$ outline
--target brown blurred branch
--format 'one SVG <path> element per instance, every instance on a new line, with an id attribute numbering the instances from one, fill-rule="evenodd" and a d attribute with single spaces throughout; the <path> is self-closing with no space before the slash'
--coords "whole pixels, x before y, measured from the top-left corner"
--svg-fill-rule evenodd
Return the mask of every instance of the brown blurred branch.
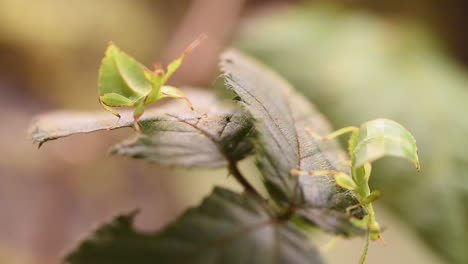
<path id="1" fill-rule="evenodd" d="M 177 31 L 172 38 L 164 54 L 166 62 L 171 60 L 180 55 L 187 45 L 197 37 L 200 33 L 205 33 L 209 36 L 196 51 L 188 57 L 184 65 L 174 77 L 175 83 L 192 84 L 200 84 L 208 82 L 215 72 L 219 54 L 230 39 L 239 19 L 243 7 L 246 0 L 193 0 L 193 1 L 186 14 Z"/>

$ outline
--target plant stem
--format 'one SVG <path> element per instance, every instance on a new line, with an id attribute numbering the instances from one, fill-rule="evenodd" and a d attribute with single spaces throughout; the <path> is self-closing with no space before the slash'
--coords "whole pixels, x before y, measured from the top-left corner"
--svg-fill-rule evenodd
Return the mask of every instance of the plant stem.
<path id="1" fill-rule="evenodd" d="M 228 167 L 229 171 L 234 177 L 244 188 L 246 192 L 250 192 L 253 193 L 259 197 L 261 197 L 261 196 L 257 191 L 246 179 L 242 174 L 239 169 L 237 165 L 237 162 L 233 161 L 230 159 L 228 159 Z"/>

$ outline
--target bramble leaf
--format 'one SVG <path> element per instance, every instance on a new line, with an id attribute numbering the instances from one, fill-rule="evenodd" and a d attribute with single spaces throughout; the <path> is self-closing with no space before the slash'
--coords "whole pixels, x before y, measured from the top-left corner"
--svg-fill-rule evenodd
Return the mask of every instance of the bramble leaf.
<path id="1" fill-rule="evenodd" d="M 358 131 L 350 139 L 349 150 L 352 154 L 352 163 L 354 167 L 360 167 L 364 165 L 364 163 L 374 161 L 385 156 L 394 156 L 409 159 L 419 171 L 419 162 L 416 141 L 409 131 L 396 122 L 388 119 L 376 119 L 364 123 L 360 126 Z"/>
<path id="2" fill-rule="evenodd" d="M 357 232 L 344 211 L 347 207 L 358 203 L 356 198 L 352 193 L 341 188 L 336 185 L 331 175 L 312 176 L 305 174 L 293 175 L 289 172 L 294 169 L 302 171 L 327 170 L 341 171 L 350 175 L 350 170 L 346 162 L 346 154 L 340 149 L 335 141 L 322 141 L 306 132 L 308 128 L 321 134 L 329 134 L 330 126 L 323 116 L 308 102 L 291 88 L 289 84 L 275 73 L 251 59 L 234 50 L 230 50 L 223 54 L 221 65 L 225 78 L 226 85 L 240 98 L 241 103 L 254 119 L 254 125 L 258 133 L 256 152 L 260 154 L 258 160 L 258 165 L 265 178 L 265 184 L 273 198 L 284 207 L 290 207 L 299 208 L 298 212 L 303 216 L 328 231 L 345 235 L 351 235 Z"/>
<path id="3" fill-rule="evenodd" d="M 297 264 L 301 263 L 323 263 L 317 251 L 311 247 L 310 242 L 291 224 L 274 218 L 274 212 L 261 200 L 253 194 L 240 195 L 224 188 L 216 188 L 211 195 L 204 200 L 200 206 L 188 210 L 172 224 L 160 232 L 146 233 L 136 230 L 133 226 L 134 213 L 118 217 L 114 221 L 99 228 L 92 237 L 85 240 L 79 247 L 66 257 L 66 261 L 71 264 L 112 264 L 181 263 L 199 264 L 222 263 L 230 264 L 283 263 Z"/>
<path id="4" fill-rule="evenodd" d="M 60 111 L 55 111 L 36 116 L 30 127 L 29 133 L 34 143 L 41 145 L 48 141 L 68 136 L 79 133 L 87 133 L 102 130 L 106 130 L 117 129 L 131 126 L 133 121 L 133 113 L 129 111 L 121 111 L 122 116 L 119 121 L 116 117 L 104 112 L 82 112 Z M 219 102 L 213 94 L 201 89 L 193 88 L 185 88 L 184 91 L 192 100 L 195 106 L 200 111 L 207 111 L 211 110 L 206 106 L 212 106 L 213 110 L 222 108 Z M 179 112 L 187 108 L 180 101 L 170 101 L 161 106 L 147 110 L 145 115 L 140 120 L 146 120 L 172 112 Z"/>
<path id="5" fill-rule="evenodd" d="M 174 166 L 206 168 L 213 168 L 226 167 L 229 161 L 239 161 L 252 152 L 252 145 L 248 139 L 252 126 L 250 121 L 241 111 L 235 110 L 225 111 L 221 113 L 211 113 L 199 114 L 194 112 L 176 113 L 168 114 L 141 122 L 141 132 L 136 139 L 130 139 L 114 148 L 113 153 L 145 159 L 162 166 Z"/>
<path id="6" fill-rule="evenodd" d="M 249 134 L 251 130 L 251 123 L 241 111 L 232 109 L 220 104 L 213 94 L 199 89 L 185 89 L 187 94 L 201 113 L 192 111 L 180 112 L 187 109 L 180 101 L 171 101 L 164 105 L 148 110 L 140 122 L 142 133 L 133 138 L 122 143 L 114 148 L 114 153 L 147 159 L 162 166 L 199 167 L 215 168 L 226 166 L 228 160 L 237 161 L 251 153 L 252 146 L 249 140 Z M 131 126 L 134 118 L 130 112 L 125 113 L 117 124 L 114 116 L 102 113 L 53 112 L 39 116 L 30 129 L 33 141 L 41 145 L 47 141 L 79 133 L 87 133 L 100 130 L 121 128 Z"/>
<path id="7" fill-rule="evenodd" d="M 247 23 L 238 42 L 241 48 L 280 72 L 319 107 L 336 127 L 343 127 L 380 117 L 385 117 L 397 120 L 411 131 L 418 141 L 420 163 L 425 167 L 419 174 L 409 166 L 400 166 L 400 160 L 393 159 L 373 165 L 378 175 L 372 182 L 373 187 L 380 189 L 384 194 L 378 202 L 382 204 L 418 235 L 420 239 L 432 254 L 436 254 L 448 263 L 468 264 L 468 205 L 468 139 L 468 120 L 463 113 L 468 113 L 468 71 L 448 51 L 431 29 L 418 22 L 403 20 L 389 20 L 372 13 L 352 10 L 329 4 L 307 3 L 267 13 L 263 16 L 256 16 Z"/>

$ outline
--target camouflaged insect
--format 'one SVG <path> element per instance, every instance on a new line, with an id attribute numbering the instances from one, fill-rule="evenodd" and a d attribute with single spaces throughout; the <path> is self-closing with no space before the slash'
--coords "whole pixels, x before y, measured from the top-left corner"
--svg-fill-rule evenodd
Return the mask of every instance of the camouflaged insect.
<path id="1" fill-rule="evenodd" d="M 369 185 L 369 181 L 371 172 L 371 162 L 386 156 L 392 156 L 404 158 L 410 160 L 418 170 L 420 168 L 416 142 L 414 138 L 408 130 L 396 122 L 388 119 L 376 119 L 363 123 L 359 128 L 354 126 L 342 128 L 331 134 L 322 138 L 324 140 L 332 139 L 347 133 L 351 133 L 348 143 L 348 153 L 351 159 L 351 167 L 352 175 L 350 176 L 342 172 L 326 170 L 320 171 L 303 171 L 293 170 L 293 174 L 326 175 L 333 175 L 335 180 L 336 184 L 345 189 L 354 191 L 357 195 L 359 204 L 350 207 L 346 210 L 349 212 L 354 208 L 362 206 L 367 211 L 367 215 L 362 220 L 354 219 L 353 223 L 357 226 L 367 229 L 367 236 L 365 248 L 359 263 L 364 263 L 365 261 L 370 240 L 375 240 L 382 239 L 380 226 L 376 219 L 375 213 L 372 204 L 372 202 L 380 197 L 380 193 L 377 189 L 371 192 Z M 320 137 L 312 131 L 311 134 L 315 137 Z"/>
<path id="2" fill-rule="evenodd" d="M 103 58 L 99 73 L 99 101 L 105 109 L 115 115 L 120 119 L 120 114 L 111 107 L 134 107 L 134 128 L 139 132 L 138 120 L 144 112 L 144 106 L 151 104 L 160 99 L 168 97 L 176 98 L 185 100 L 189 106 L 193 109 L 192 105 L 183 92 L 176 88 L 165 84 L 171 76 L 181 65 L 187 54 L 200 44 L 205 35 L 202 35 L 188 46 L 179 58 L 170 63 L 165 71 L 160 64 L 156 64 L 153 72 L 140 63 L 119 49 L 117 46 L 110 42 Z"/>

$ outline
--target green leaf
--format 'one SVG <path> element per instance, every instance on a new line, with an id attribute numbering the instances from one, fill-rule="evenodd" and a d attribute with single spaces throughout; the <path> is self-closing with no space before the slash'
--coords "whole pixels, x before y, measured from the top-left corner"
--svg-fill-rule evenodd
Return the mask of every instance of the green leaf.
<path id="1" fill-rule="evenodd" d="M 221 263 L 231 264 L 284 263 L 296 264 L 303 263 L 322 263 L 317 251 L 311 247 L 310 242 L 291 224 L 274 218 L 274 214 L 264 201 L 251 194 L 240 195 L 226 189 L 216 188 L 211 195 L 204 200 L 200 206 L 188 210 L 172 224 L 160 232 L 147 233 L 136 230 L 133 226 L 134 213 L 118 217 L 114 221 L 99 228 L 92 237 L 85 240 L 79 247 L 66 257 L 66 261 L 71 264 L 125 264 L 136 263 L 140 264 L 153 263 L 167 264 L 180 263 L 200 264 Z"/>
<path id="2" fill-rule="evenodd" d="M 419 162 L 416 141 L 409 131 L 395 121 L 384 119 L 377 119 L 366 122 L 360 126 L 359 130 L 350 139 L 349 150 L 352 154 L 352 163 L 354 167 L 360 167 L 364 165 L 364 163 L 374 161 L 385 156 L 394 156 L 408 159 L 414 163 L 415 167 L 419 170 Z"/>
<path id="3" fill-rule="evenodd" d="M 145 96 L 151 91 L 152 87 L 150 83 L 146 78 L 144 72 L 144 66 L 119 49 L 114 44 L 110 43 L 106 51 L 104 59 L 103 59 L 99 73 L 99 95 L 102 96 L 111 93 L 118 94 L 135 102 Z M 114 107 L 119 105 L 110 105 Z"/>
<path id="4" fill-rule="evenodd" d="M 226 167 L 229 162 L 241 160 L 252 152 L 252 145 L 248 139 L 252 129 L 251 122 L 243 112 L 236 110 L 222 111 L 224 112 L 199 114 L 194 112 L 176 113 L 168 114 L 141 122 L 141 134 L 138 134 L 136 139 L 131 139 L 115 147 L 113 153 L 149 160 L 156 164 L 164 166 L 174 166 L 208 168 Z"/>
<path id="5" fill-rule="evenodd" d="M 298 208 L 297 212 L 328 231 L 345 235 L 351 235 L 356 231 L 345 212 L 347 207 L 358 203 L 356 198 L 352 193 L 337 186 L 331 175 L 312 176 L 304 174 L 297 176 L 290 173 L 292 169 L 304 171 L 319 170 L 333 170 L 340 171 L 350 174 L 349 168 L 346 164 L 346 155 L 337 145 L 335 141 L 322 141 L 306 132 L 308 128 L 321 134 L 328 134 L 331 129 L 324 117 L 308 102 L 291 88 L 289 84 L 275 73 L 251 59 L 234 50 L 230 50 L 223 54 L 221 65 L 225 78 L 226 85 L 240 98 L 240 102 L 255 120 L 254 124 L 258 134 L 258 140 L 255 151 L 259 153 L 258 165 L 265 178 L 265 183 L 270 193 L 277 202 L 284 207 Z"/>

